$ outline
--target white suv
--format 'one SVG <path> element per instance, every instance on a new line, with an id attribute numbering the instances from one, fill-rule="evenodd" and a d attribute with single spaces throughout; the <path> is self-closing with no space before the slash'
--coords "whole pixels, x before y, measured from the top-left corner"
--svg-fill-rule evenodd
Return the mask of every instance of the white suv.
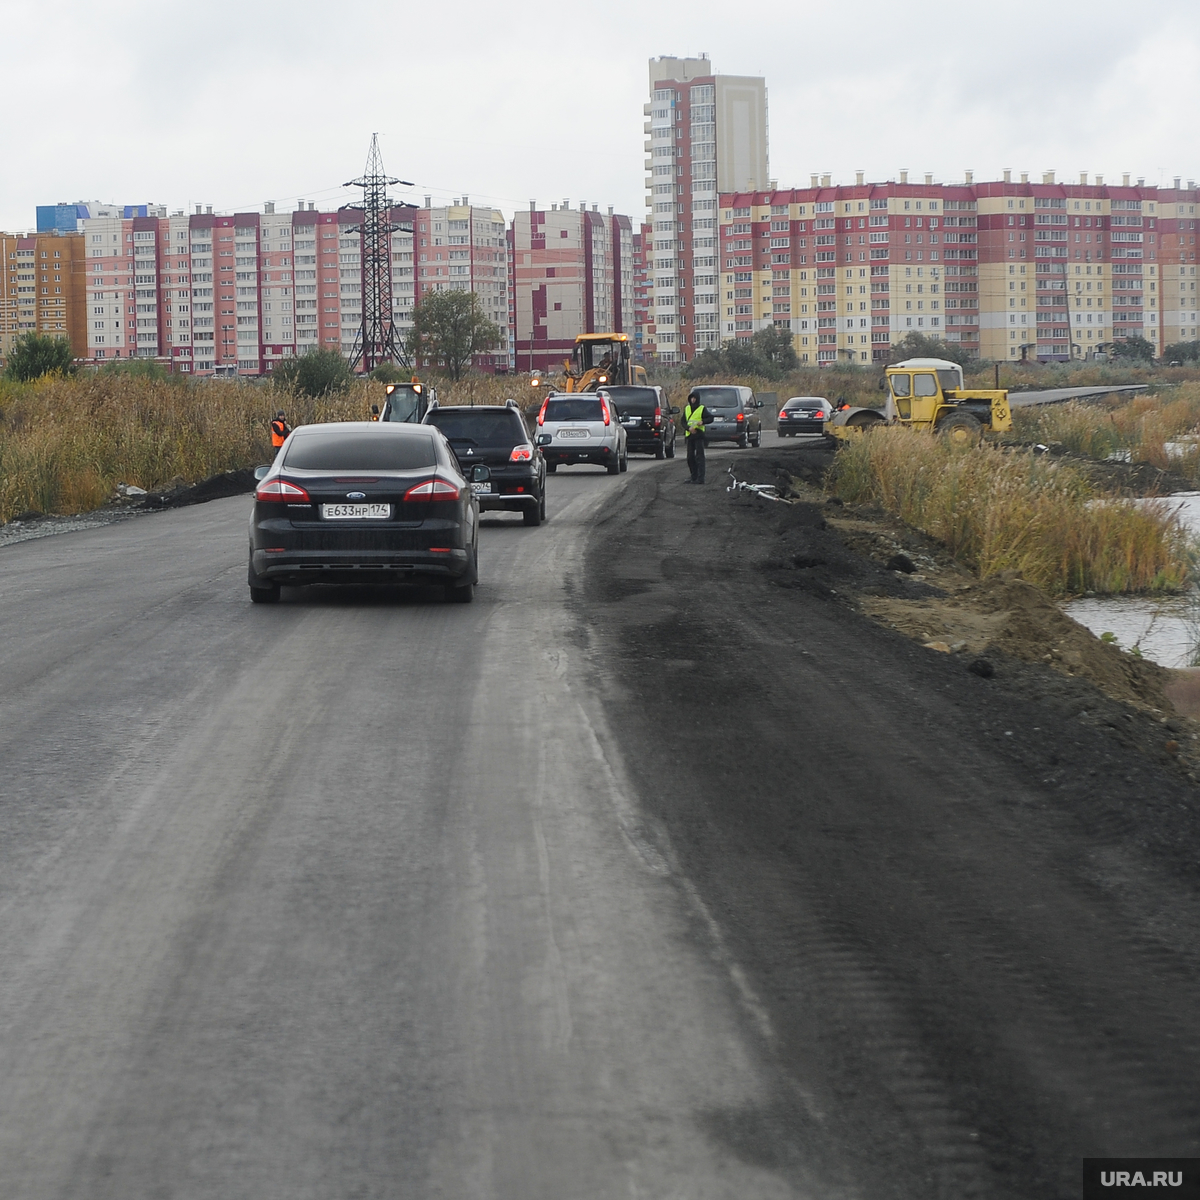
<path id="1" fill-rule="evenodd" d="M 605 467 L 611 475 L 626 471 L 628 466 L 626 436 L 618 415 L 604 395 L 592 393 L 556 393 L 547 397 L 537 417 L 536 442 L 544 457 L 549 472 L 555 472 L 559 464 L 590 463 Z"/>

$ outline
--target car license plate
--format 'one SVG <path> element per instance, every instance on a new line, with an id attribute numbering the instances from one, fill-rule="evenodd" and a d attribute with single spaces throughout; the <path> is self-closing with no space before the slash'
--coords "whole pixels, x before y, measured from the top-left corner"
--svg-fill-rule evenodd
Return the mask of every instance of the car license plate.
<path id="1" fill-rule="evenodd" d="M 492 484 L 489 482 L 474 482 L 471 487 L 475 495 L 492 494 Z"/>
<path id="2" fill-rule="evenodd" d="M 577 429 L 568 429 L 564 430 L 560 430 L 558 434 L 559 438 L 564 440 L 571 439 L 586 439 L 589 435 L 587 430 Z"/>
<path id="3" fill-rule="evenodd" d="M 389 519 L 392 514 L 392 505 L 383 503 L 355 504 L 346 504 L 323 504 L 321 507 L 323 519 Z"/>

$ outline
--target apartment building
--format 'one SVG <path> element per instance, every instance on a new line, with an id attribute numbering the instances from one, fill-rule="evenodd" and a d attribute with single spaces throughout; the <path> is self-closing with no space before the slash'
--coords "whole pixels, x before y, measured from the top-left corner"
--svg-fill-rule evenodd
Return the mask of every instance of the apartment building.
<path id="1" fill-rule="evenodd" d="M 516 371 L 554 370 L 572 353 L 576 336 L 585 332 L 634 332 L 634 274 L 633 227 L 629 217 L 613 213 L 601 214 L 596 203 L 589 210 L 583 201 L 576 210 L 565 200 L 545 211 L 531 201 L 530 210 L 516 213 L 512 228 L 515 354 Z"/>
<path id="2" fill-rule="evenodd" d="M 961 344 L 974 356 L 997 359 L 1067 360 L 1101 352 L 1119 339 L 1144 336 L 1160 354 L 1165 345 L 1197 337 L 1194 227 L 1199 196 L 1193 181 L 1164 190 L 1124 177 L 1119 187 L 1082 175 L 1078 183 L 1058 183 L 1049 171 L 1035 184 L 1026 176 L 976 184 L 969 173 L 960 185 L 910 181 L 905 171 L 896 182 L 833 185 L 829 176 L 812 176 L 809 188 L 725 193 L 721 197 L 720 338 L 746 338 L 771 323 L 791 329 L 801 362 L 885 360 L 892 344 L 914 331 Z M 709 319 L 698 289 L 693 298 L 681 295 L 675 309 L 679 329 L 706 329 Z"/>
<path id="3" fill-rule="evenodd" d="M 184 373 L 211 373 L 219 368 L 248 375 L 267 373 L 279 359 L 319 347 L 353 355 L 362 319 L 362 272 L 358 209 L 347 208 L 326 213 L 302 202 L 294 213 L 276 213 L 270 203 L 262 213 L 213 214 L 211 209 L 188 214 L 89 217 L 80 221 L 87 258 L 87 355 L 94 362 L 131 357 L 155 357 Z M 393 305 L 399 333 L 410 327 L 414 299 L 413 232 L 415 206 L 398 206 L 392 210 Z"/>
<path id="4" fill-rule="evenodd" d="M 449 206 L 431 207 L 431 197 L 426 197 L 424 208 L 416 210 L 414 235 L 417 264 L 413 283 L 409 285 L 407 278 L 398 282 L 409 286 L 395 288 L 398 294 L 417 301 L 429 291 L 460 290 L 476 292 L 485 315 L 501 329 L 502 341 L 494 350 L 474 356 L 476 369 L 492 372 L 509 370 L 512 360 L 512 341 L 509 317 L 508 250 L 507 223 L 503 213 L 493 208 L 471 206 L 467 196 Z M 411 312 L 405 312 L 406 323 L 411 321 Z"/>
<path id="5" fill-rule="evenodd" d="M 699 349 L 717 345 L 722 337 L 718 291 L 717 210 L 720 193 L 751 193 L 774 185 L 769 181 L 766 90 L 764 78 L 716 75 L 708 57 L 694 58 L 660 57 L 649 62 L 650 101 L 645 107 L 646 203 L 654 240 L 646 247 L 653 317 L 642 330 L 644 353 L 665 362 L 686 361 Z"/>
<path id="6" fill-rule="evenodd" d="M 67 338 L 76 357 L 85 356 L 87 349 L 85 303 L 83 240 L 82 235 L 72 232 L 30 235 L 0 234 L 0 359 L 6 359 L 13 343 L 18 337 L 34 332 L 47 336 Z"/>

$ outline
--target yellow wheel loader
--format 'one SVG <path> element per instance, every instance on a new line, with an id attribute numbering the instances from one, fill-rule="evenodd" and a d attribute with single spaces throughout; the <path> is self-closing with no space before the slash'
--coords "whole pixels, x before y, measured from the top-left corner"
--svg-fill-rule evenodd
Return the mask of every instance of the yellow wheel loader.
<path id="1" fill-rule="evenodd" d="M 979 444 L 984 432 L 1007 432 L 1013 428 L 1008 392 L 1004 390 L 968 389 L 964 388 L 962 367 L 947 360 L 916 358 L 887 366 L 885 375 L 886 401 L 883 410 L 862 407 L 835 410 L 823 427 L 825 436 L 844 440 L 857 437 L 874 428 L 889 425 L 904 425 L 935 432 L 958 446 Z"/>
<path id="2" fill-rule="evenodd" d="M 632 385 L 646 385 L 647 379 L 644 368 L 631 363 L 631 343 L 628 335 L 621 333 L 578 334 L 572 358 L 564 362 L 565 377 L 560 390 L 567 392 L 590 392 L 605 386 Z"/>

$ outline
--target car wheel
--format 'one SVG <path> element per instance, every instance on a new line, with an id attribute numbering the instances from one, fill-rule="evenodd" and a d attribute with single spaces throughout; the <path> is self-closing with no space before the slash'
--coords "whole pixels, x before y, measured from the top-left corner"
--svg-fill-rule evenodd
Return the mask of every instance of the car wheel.
<path id="1" fill-rule="evenodd" d="M 472 602 L 474 597 L 474 584 L 469 584 L 460 586 L 444 585 L 445 598 L 448 602 L 464 604 Z"/>
<path id="2" fill-rule="evenodd" d="M 546 469 L 547 473 L 555 473 L 557 470 L 558 463 L 546 463 Z"/>
<path id="3" fill-rule="evenodd" d="M 620 461 L 617 459 L 606 464 L 606 469 L 609 475 L 615 475 L 619 473 L 620 469 Z"/>
<path id="4" fill-rule="evenodd" d="M 627 453 L 621 457 L 619 461 L 619 471 L 623 473 L 627 471 L 628 467 L 628 458 Z"/>
<path id="5" fill-rule="evenodd" d="M 542 522 L 545 522 L 547 518 L 546 507 L 546 496 L 544 484 L 539 499 L 539 508 L 540 518 Z"/>
<path id="6" fill-rule="evenodd" d="M 278 585 L 263 587 L 250 587 L 250 597 L 252 602 L 256 604 L 270 604 L 278 602 L 280 595 L 280 589 Z"/>
<path id="7" fill-rule="evenodd" d="M 543 518 L 542 506 L 540 504 L 533 506 L 524 508 L 522 512 L 523 522 L 526 526 L 536 527 L 540 525 Z"/>
<path id="8" fill-rule="evenodd" d="M 756 433 L 753 445 L 758 448 L 761 444 L 761 429 Z"/>
<path id="9" fill-rule="evenodd" d="M 744 449 L 748 447 L 749 442 L 748 439 L 748 435 L 744 434 L 737 439 L 737 443 L 738 448 Z"/>
<path id="10" fill-rule="evenodd" d="M 663 460 L 665 456 L 665 450 L 660 442 L 655 449 L 655 460 Z"/>
<path id="11" fill-rule="evenodd" d="M 670 443 L 666 448 L 665 453 L 666 459 L 673 459 L 675 456 L 675 443 L 673 438 Z"/>

